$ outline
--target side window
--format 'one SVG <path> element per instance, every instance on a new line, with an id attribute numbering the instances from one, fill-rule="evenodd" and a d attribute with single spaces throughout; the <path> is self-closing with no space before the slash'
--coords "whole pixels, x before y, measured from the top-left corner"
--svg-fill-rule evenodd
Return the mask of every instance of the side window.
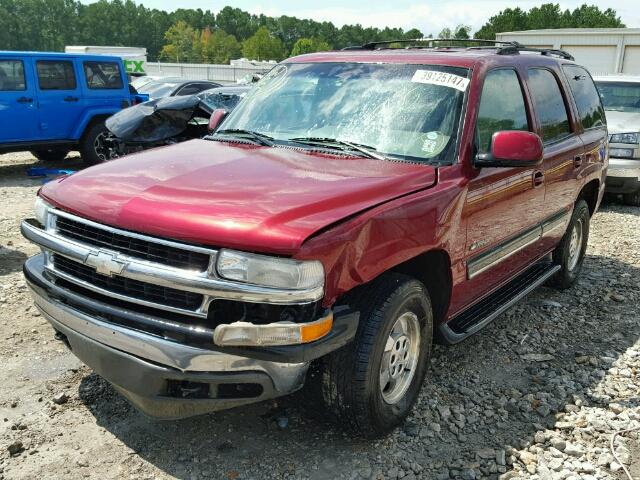
<path id="1" fill-rule="evenodd" d="M 540 122 L 542 129 L 542 138 L 545 143 L 550 143 L 569 136 L 571 133 L 568 116 L 564 100 L 556 78 L 550 70 L 540 69 L 530 69 L 528 72 L 528 83 L 532 95 L 535 108 L 535 112 Z"/>
<path id="2" fill-rule="evenodd" d="M 90 89 L 123 89 L 123 84 L 122 77 L 119 63 L 114 62 L 84 61 L 83 66 L 87 87 Z"/>
<path id="3" fill-rule="evenodd" d="M 495 132 L 503 130 L 529 130 L 526 108 L 519 79 L 515 71 L 510 69 L 501 69 L 489 72 L 485 79 L 479 109 L 476 129 L 478 153 L 486 153 L 490 150 L 492 136 Z"/>
<path id="4" fill-rule="evenodd" d="M 178 91 L 176 95 L 178 96 L 182 96 L 191 95 L 198 93 L 203 89 L 200 88 L 200 84 L 190 84 L 183 87 Z"/>
<path id="5" fill-rule="evenodd" d="M 600 97 L 593 81 L 590 75 L 584 68 L 573 65 L 564 65 L 563 68 L 575 100 L 582 125 L 586 129 L 598 127 L 606 125 L 606 120 Z"/>
<path id="6" fill-rule="evenodd" d="M 20 60 L 0 60 L 0 91 L 19 91 L 26 90 L 26 84 L 24 72 L 24 63 Z"/>
<path id="7" fill-rule="evenodd" d="M 76 79 L 72 61 L 46 60 L 36 61 L 36 67 L 39 86 L 40 90 L 72 90 L 76 89 Z"/>

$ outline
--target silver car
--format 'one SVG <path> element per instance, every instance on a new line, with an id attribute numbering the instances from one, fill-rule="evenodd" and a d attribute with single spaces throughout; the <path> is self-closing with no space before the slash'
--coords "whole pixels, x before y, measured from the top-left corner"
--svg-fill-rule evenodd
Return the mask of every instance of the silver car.
<path id="1" fill-rule="evenodd" d="M 640 76 L 628 76 L 611 76 L 595 77 L 594 79 L 600 93 L 606 113 L 609 135 L 609 148 L 610 160 L 606 183 L 606 191 L 615 194 L 622 194 L 625 203 L 635 206 L 640 206 Z"/>

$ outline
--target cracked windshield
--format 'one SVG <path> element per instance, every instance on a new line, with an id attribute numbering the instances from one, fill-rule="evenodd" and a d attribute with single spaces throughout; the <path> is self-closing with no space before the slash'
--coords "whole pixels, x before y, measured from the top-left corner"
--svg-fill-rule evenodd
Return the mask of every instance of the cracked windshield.
<path id="1" fill-rule="evenodd" d="M 287 64 L 276 67 L 256 86 L 230 115 L 220 132 L 245 131 L 266 135 L 276 142 L 289 142 L 311 147 L 334 148 L 351 151 L 373 158 L 390 158 L 429 162 L 453 162 L 454 153 L 464 94 L 468 84 L 468 69 L 430 65 L 410 65 L 347 63 L 318 63 L 314 64 Z"/>

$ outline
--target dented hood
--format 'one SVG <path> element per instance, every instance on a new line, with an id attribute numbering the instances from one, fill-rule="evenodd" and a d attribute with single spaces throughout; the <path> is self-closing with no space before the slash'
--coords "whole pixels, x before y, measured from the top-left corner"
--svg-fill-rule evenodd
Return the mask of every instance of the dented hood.
<path id="1" fill-rule="evenodd" d="M 303 150 L 242 145 L 202 140 L 192 140 L 178 145 L 147 151 L 99 165 L 47 184 L 42 188 L 41 195 L 53 204 L 66 211 L 104 224 L 147 234 L 201 244 L 275 253 L 294 253 L 309 236 L 320 229 L 361 211 L 396 197 L 431 186 L 435 183 L 436 172 L 433 167 L 408 163 L 331 156 Z"/>

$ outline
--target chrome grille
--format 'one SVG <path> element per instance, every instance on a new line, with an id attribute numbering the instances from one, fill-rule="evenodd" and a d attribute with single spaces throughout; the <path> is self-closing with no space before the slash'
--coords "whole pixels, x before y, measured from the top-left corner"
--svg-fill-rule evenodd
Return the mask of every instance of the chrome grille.
<path id="1" fill-rule="evenodd" d="M 112 277 L 99 274 L 92 268 L 53 253 L 52 262 L 55 270 L 71 276 L 94 286 L 117 294 L 135 298 L 143 301 L 185 310 L 196 310 L 203 304 L 203 295 L 151 284 L 118 276 Z"/>
<path id="2" fill-rule="evenodd" d="M 56 229 L 61 235 L 70 239 L 77 240 L 85 244 L 123 253 L 129 256 L 165 265 L 188 270 L 206 271 L 209 265 L 210 255 L 200 252 L 180 248 L 159 243 L 133 236 L 126 235 L 126 232 L 118 233 L 110 229 L 104 229 L 88 223 L 78 221 L 66 216 L 58 215 L 56 221 Z"/>

